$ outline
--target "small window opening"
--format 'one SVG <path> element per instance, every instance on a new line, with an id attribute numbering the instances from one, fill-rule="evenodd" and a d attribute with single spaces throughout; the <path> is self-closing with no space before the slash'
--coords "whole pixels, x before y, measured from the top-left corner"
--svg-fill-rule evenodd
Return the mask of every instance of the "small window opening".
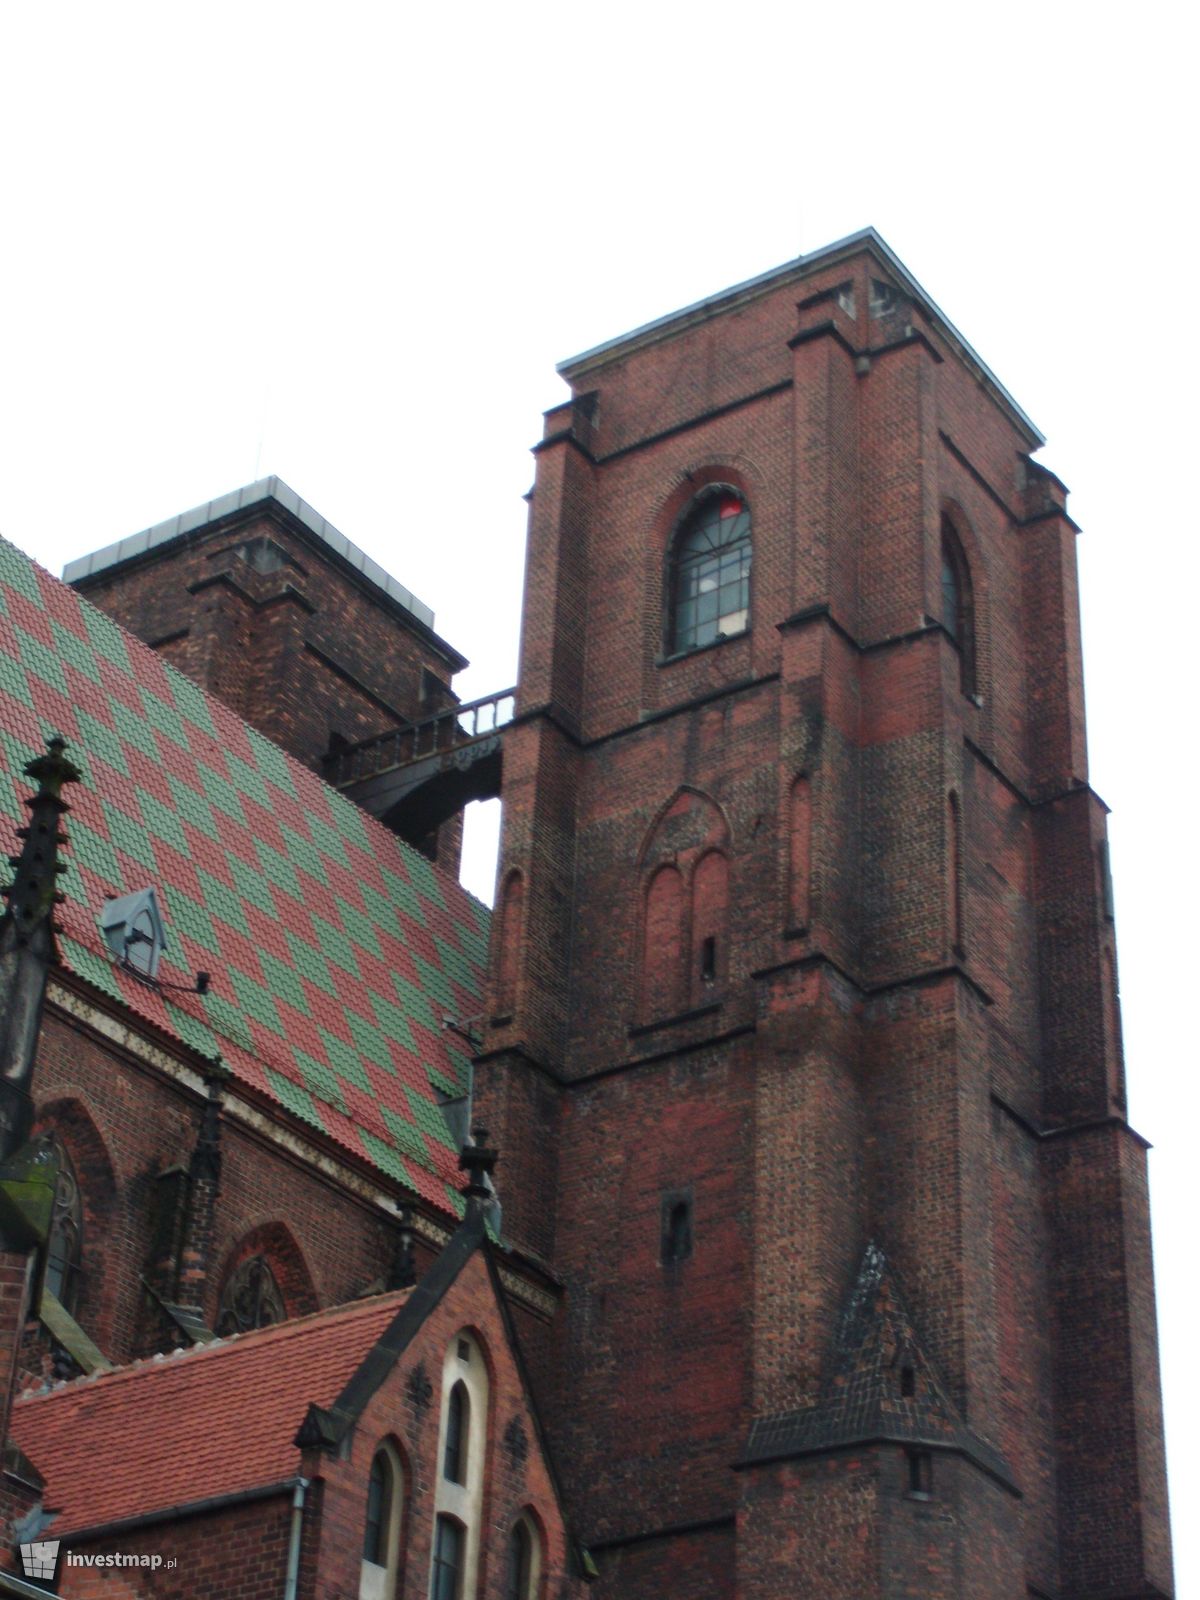
<path id="1" fill-rule="evenodd" d="M 391 1475 L 386 1457 L 382 1452 L 376 1454 L 372 1464 L 369 1481 L 367 1515 L 362 1558 L 377 1565 L 386 1566 L 388 1534 L 391 1518 Z"/>
<path id="2" fill-rule="evenodd" d="M 902 1397 L 913 1397 L 916 1391 L 915 1372 L 911 1364 L 906 1364 L 901 1368 L 900 1377 L 900 1390 Z"/>
<path id="3" fill-rule="evenodd" d="M 708 936 L 703 939 L 701 946 L 700 975 L 702 983 L 712 985 L 716 980 L 717 965 L 716 954 L 716 936 Z"/>
<path id="4" fill-rule="evenodd" d="M 470 1359 L 470 1345 L 468 1341 L 464 1339 L 457 1340 L 457 1358 L 465 1363 L 469 1363 Z"/>
<path id="5" fill-rule="evenodd" d="M 469 1398 L 465 1385 L 460 1381 L 455 1384 L 451 1391 L 448 1404 L 443 1470 L 445 1478 L 452 1482 L 465 1485 L 467 1469 L 467 1447 L 469 1428 Z"/>
<path id="6" fill-rule="evenodd" d="M 932 1496 L 932 1454 L 923 1450 L 911 1449 L 906 1452 L 907 1460 L 909 1492 L 912 1496 L 927 1499 Z"/>
<path id="7" fill-rule="evenodd" d="M 505 1600 L 528 1600 L 531 1593 L 532 1543 L 529 1532 L 523 1521 L 518 1521 L 512 1530 L 509 1542 L 506 1577 Z"/>
<path id="8" fill-rule="evenodd" d="M 164 926 L 154 888 L 149 887 L 106 901 L 99 920 L 106 943 L 119 963 L 140 976 L 151 979 L 156 977 L 161 957 L 167 945 Z"/>
<path id="9" fill-rule="evenodd" d="M 662 1261 L 669 1265 L 681 1262 L 691 1255 L 693 1245 L 691 1203 L 687 1198 L 675 1197 L 664 1202 L 664 1216 L 662 1240 Z"/>

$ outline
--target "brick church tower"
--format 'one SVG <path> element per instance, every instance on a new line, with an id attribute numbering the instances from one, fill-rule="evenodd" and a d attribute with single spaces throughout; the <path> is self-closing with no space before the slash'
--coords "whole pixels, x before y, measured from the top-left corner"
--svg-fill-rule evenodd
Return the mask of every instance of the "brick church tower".
<path id="1" fill-rule="evenodd" d="M 1063 485 L 1029 456 L 1043 442 L 1026 415 L 871 230 L 565 362 L 573 399 L 550 412 L 537 452 L 517 719 L 505 735 L 504 824 L 487 1041 L 476 1071 L 477 1110 L 501 1150 L 505 1232 L 565 1282 L 566 1313 L 539 1353 L 541 1396 L 580 1532 L 602 1570 L 598 1593 L 623 1600 L 883 1596 L 1129 1600 L 1172 1593 L 1143 1141 L 1127 1124 L 1103 803 L 1088 786 L 1074 547 Z"/>

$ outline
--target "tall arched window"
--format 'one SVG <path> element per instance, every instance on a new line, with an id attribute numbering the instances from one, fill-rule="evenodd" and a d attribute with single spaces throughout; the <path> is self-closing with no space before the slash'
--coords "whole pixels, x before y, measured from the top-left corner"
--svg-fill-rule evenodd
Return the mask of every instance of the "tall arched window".
<path id="1" fill-rule="evenodd" d="M 541 1544 L 538 1531 L 527 1513 L 519 1518 L 510 1532 L 506 1557 L 504 1600 L 535 1600 L 541 1575 Z"/>
<path id="2" fill-rule="evenodd" d="M 435 1533 L 431 1600 L 464 1600 L 465 1558 L 465 1529 L 455 1518 L 444 1514 L 437 1517 Z"/>
<path id="3" fill-rule="evenodd" d="M 47 1241 L 44 1287 L 72 1314 L 77 1304 L 82 1237 L 82 1201 L 72 1162 L 60 1139 L 53 1134 L 48 1137 L 48 1142 L 57 1158 L 58 1170 L 50 1229 Z"/>
<path id="4" fill-rule="evenodd" d="M 732 489 L 723 488 L 705 495 L 686 517 L 675 538 L 670 560 L 668 653 L 684 653 L 747 629 L 749 618 L 749 587 L 751 556 L 751 516 L 745 500 Z"/>
<path id="5" fill-rule="evenodd" d="M 464 1329 L 450 1341 L 443 1364 L 441 1414 L 437 1476 L 433 1508 L 437 1516 L 430 1592 L 435 1600 L 475 1600 L 483 1522 L 488 1407 L 490 1384 L 485 1356 L 477 1337 Z"/>
<path id="6" fill-rule="evenodd" d="M 443 1470 L 445 1477 L 454 1484 L 465 1484 L 469 1449 L 470 1421 L 470 1399 L 465 1385 L 461 1380 L 455 1383 L 450 1393 L 447 1412 Z"/>
<path id="7" fill-rule="evenodd" d="M 958 649 L 960 662 L 960 686 L 964 694 L 973 695 L 976 691 L 976 649 L 973 592 L 969 568 L 961 544 L 950 517 L 943 515 L 941 527 L 941 585 L 943 626 Z"/>
<path id="8" fill-rule="evenodd" d="M 373 1457 L 368 1484 L 367 1516 L 365 1522 L 359 1600 L 393 1600 L 397 1590 L 401 1543 L 401 1522 L 403 1510 L 403 1473 L 398 1454 L 393 1446 L 383 1445 Z"/>

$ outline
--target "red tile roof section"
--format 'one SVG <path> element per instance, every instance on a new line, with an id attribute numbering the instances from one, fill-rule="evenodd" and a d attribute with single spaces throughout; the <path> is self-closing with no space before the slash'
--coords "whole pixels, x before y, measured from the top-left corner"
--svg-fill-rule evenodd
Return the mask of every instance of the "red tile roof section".
<path id="1" fill-rule="evenodd" d="M 301 1457 L 293 1441 L 310 1402 L 328 1408 L 408 1295 L 405 1289 L 177 1354 L 156 1358 L 95 1378 L 77 1380 L 45 1393 L 20 1396 L 12 1411 L 12 1436 L 46 1479 L 46 1506 L 61 1513 L 52 1525 L 54 1537 L 288 1480 L 298 1472 Z"/>

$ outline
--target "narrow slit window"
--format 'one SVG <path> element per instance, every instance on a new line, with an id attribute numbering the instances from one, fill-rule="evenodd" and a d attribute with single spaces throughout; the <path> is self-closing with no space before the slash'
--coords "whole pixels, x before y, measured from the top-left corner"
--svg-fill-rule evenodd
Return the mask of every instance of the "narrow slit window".
<path id="1" fill-rule="evenodd" d="M 717 949 L 715 936 L 709 936 L 702 939 L 700 957 L 700 976 L 703 983 L 710 985 L 716 982 L 717 966 Z"/>
<path id="2" fill-rule="evenodd" d="M 943 515 L 941 527 L 941 578 L 942 624 L 958 650 L 961 693 L 974 697 L 976 690 L 976 647 L 973 591 L 969 569 L 961 543 L 950 518 Z"/>
<path id="3" fill-rule="evenodd" d="M 455 1384 L 451 1391 L 448 1404 L 443 1468 L 444 1476 L 453 1483 L 466 1484 L 470 1402 L 465 1385 L 460 1381 Z"/>
<path id="4" fill-rule="evenodd" d="M 403 1508 L 403 1476 L 399 1457 L 391 1445 L 383 1445 L 373 1458 L 369 1477 L 358 1600 L 394 1600 L 401 1556 L 401 1519 Z"/>
<path id="5" fill-rule="evenodd" d="M 665 1199 L 663 1208 L 662 1259 L 665 1265 L 675 1265 L 691 1256 L 693 1244 L 692 1209 L 690 1200 L 685 1197 L 676 1196 Z"/>
<path id="6" fill-rule="evenodd" d="M 908 1489 L 911 1496 L 927 1499 L 932 1496 L 932 1456 L 930 1452 L 912 1448 L 907 1451 Z"/>

